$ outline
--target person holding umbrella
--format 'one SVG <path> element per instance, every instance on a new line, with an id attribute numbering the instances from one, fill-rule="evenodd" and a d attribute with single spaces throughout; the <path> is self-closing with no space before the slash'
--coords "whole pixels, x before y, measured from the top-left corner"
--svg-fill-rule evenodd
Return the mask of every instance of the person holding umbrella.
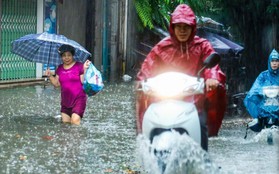
<path id="1" fill-rule="evenodd" d="M 45 74 L 49 79 L 52 85 L 56 87 L 61 87 L 61 110 L 62 122 L 67 123 L 75 124 L 76 125 L 80 125 L 81 120 L 85 111 L 86 107 L 87 96 L 83 89 L 84 74 L 85 74 L 91 62 L 91 61 L 87 60 L 83 63 L 79 62 L 74 59 L 75 52 L 75 48 L 70 45 L 64 44 L 59 47 L 58 52 L 60 55 L 63 63 L 59 65 L 54 74 L 50 71 L 49 67 L 46 71 Z"/>

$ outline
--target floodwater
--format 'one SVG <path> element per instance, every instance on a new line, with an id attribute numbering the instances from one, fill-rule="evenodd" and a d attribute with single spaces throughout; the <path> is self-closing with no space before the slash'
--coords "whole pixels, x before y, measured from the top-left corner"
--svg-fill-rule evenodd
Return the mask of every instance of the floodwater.
<path id="1" fill-rule="evenodd" d="M 0 173 L 6 174 L 23 173 L 42 173 L 46 174 L 63 173 L 78 174 L 87 173 L 98 174 L 145 173 L 141 163 L 138 159 L 138 154 L 145 152 L 138 149 L 141 139 L 136 137 L 134 106 L 134 97 L 133 82 L 127 83 L 107 84 L 102 92 L 96 95 L 88 98 L 87 107 L 84 117 L 80 126 L 61 123 L 59 115 L 60 103 L 60 93 L 59 89 L 55 89 L 51 86 L 44 87 L 39 85 L 35 86 L 19 87 L 4 89 L 0 89 Z M 244 139 L 246 128 L 245 124 L 250 118 L 240 118 L 236 116 L 229 118 L 225 117 L 219 136 L 209 139 L 209 153 L 198 152 L 210 158 L 211 166 L 218 166 L 218 172 L 232 174 L 244 174 L 248 173 L 261 174 L 263 173 L 274 174 L 278 173 L 278 134 L 274 129 L 274 145 L 267 145 L 266 138 L 267 131 L 262 131 L 259 135 L 248 130 L 248 137 Z M 207 173 L 205 172 L 196 172 L 193 168 L 192 173 Z"/>

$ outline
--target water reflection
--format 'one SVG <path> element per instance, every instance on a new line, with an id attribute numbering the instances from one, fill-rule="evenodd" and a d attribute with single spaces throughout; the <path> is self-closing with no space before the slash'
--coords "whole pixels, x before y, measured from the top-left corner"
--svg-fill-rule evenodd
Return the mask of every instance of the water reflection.
<path id="1" fill-rule="evenodd" d="M 0 90 L 1 100 L 0 125 L 1 131 L 0 136 L 1 140 L 0 147 L 0 173 L 86 173 L 105 173 L 105 171 L 110 171 L 110 173 L 120 173 L 130 166 L 134 166 L 135 161 L 132 156 L 135 143 L 135 129 L 133 107 L 133 84 L 118 84 L 110 85 L 108 84 L 102 93 L 88 99 L 88 106 L 81 126 L 77 126 L 66 124 L 62 124 L 58 116 L 60 107 L 60 94 L 59 90 L 49 86 L 45 89 L 41 86 L 20 87 Z"/>
<path id="2" fill-rule="evenodd" d="M 246 128 L 246 123 L 248 120 L 244 118 L 235 118 L 226 118 L 223 122 L 221 131 L 218 137 L 210 138 L 209 148 L 211 156 L 214 160 L 221 168 L 224 173 L 233 174 L 238 174 L 251 173 L 260 174 L 265 173 L 274 174 L 278 173 L 279 166 L 278 155 L 279 139 L 278 130 L 274 130 L 274 145 L 268 145 L 266 133 L 270 129 L 264 130 L 258 134 L 248 130 L 248 135 L 246 139 L 244 139 Z"/>
<path id="3" fill-rule="evenodd" d="M 75 126 L 67 124 L 62 124 L 58 116 L 60 108 L 60 91 L 48 85 L 44 90 L 43 86 L 37 86 L 21 87 L 5 89 L 0 89 L 0 173 L 10 174 L 11 173 L 42 173 L 46 174 L 61 173 L 91 173 L 96 174 L 111 173 L 115 174 L 124 173 L 128 173 L 129 169 L 143 173 L 139 162 L 136 157 L 137 156 L 136 149 L 137 145 L 136 141 L 134 105 L 134 99 L 133 82 L 128 83 L 112 84 L 106 84 L 105 90 L 95 96 L 88 99 L 88 106 L 80 126 Z M 223 173 L 268 173 L 270 174 L 277 173 L 278 155 L 277 142 L 273 145 L 268 145 L 264 139 L 264 134 L 256 136 L 256 134 L 250 132 L 246 140 L 243 138 L 245 133 L 245 123 L 248 119 L 235 117 L 231 119 L 227 118 L 223 123 L 219 136 L 215 138 L 210 138 L 209 143 L 209 152 L 208 157 L 220 168 Z"/>

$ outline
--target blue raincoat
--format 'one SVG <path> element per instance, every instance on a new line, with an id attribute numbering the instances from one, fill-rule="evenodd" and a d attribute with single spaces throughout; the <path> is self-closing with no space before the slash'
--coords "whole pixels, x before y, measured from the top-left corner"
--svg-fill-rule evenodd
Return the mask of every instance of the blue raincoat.
<path id="1" fill-rule="evenodd" d="M 279 60 L 278 52 L 274 49 L 273 49 L 269 56 L 268 61 L 268 70 L 261 72 L 255 81 L 252 87 L 244 100 L 244 104 L 246 108 L 249 113 L 253 118 L 266 117 L 270 117 L 279 118 L 279 69 L 277 68 L 276 70 L 272 70 L 271 65 L 271 60 L 275 59 Z M 266 88 L 273 89 L 273 95 L 268 95 L 268 91 L 264 90 Z M 275 88 L 275 92 L 274 94 L 274 90 Z"/>

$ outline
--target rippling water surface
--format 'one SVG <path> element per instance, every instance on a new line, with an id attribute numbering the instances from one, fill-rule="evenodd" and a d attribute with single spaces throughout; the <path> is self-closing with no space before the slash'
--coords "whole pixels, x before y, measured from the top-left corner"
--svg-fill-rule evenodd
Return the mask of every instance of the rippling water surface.
<path id="1" fill-rule="evenodd" d="M 45 89 L 41 86 L 20 87 L 0 90 L 1 101 L 0 124 L 1 131 L 0 136 L 1 141 L 0 146 L 0 173 L 87 173 L 120 173 L 127 170 L 131 166 L 135 167 L 134 162 L 133 153 L 135 145 L 135 136 L 133 84 L 115 84 L 113 85 L 107 85 L 104 91 L 95 96 L 88 99 L 86 112 L 83 120 L 81 126 L 75 126 L 67 124 L 62 124 L 59 117 L 60 101 L 60 90 L 49 86 Z"/>
<path id="2" fill-rule="evenodd" d="M 145 173 L 141 167 L 141 162 L 137 159 L 138 155 L 138 143 L 143 143 L 136 137 L 135 124 L 133 83 L 107 84 L 102 92 L 88 99 L 86 112 L 80 126 L 75 126 L 61 123 L 59 115 L 60 103 L 60 93 L 59 89 L 55 89 L 51 86 L 44 87 L 40 86 L 19 87 L 0 90 L 0 173 L 6 174 L 23 173 L 42 173 L 46 174 L 61 173 L 86 173 L 101 174 L 111 173 L 115 174 L 126 173 Z M 225 118 L 218 137 L 210 138 L 209 143 L 209 152 L 207 155 L 211 160 L 214 165 L 218 166 L 220 173 L 230 173 L 234 174 L 241 173 L 264 173 L 275 174 L 278 170 L 278 137 L 276 131 L 274 145 L 268 145 L 266 142 L 266 131 L 257 135 L 251 132 L 248 133 L 248 138 L 244 140 L 247 118 L 236 118 Z"/>

